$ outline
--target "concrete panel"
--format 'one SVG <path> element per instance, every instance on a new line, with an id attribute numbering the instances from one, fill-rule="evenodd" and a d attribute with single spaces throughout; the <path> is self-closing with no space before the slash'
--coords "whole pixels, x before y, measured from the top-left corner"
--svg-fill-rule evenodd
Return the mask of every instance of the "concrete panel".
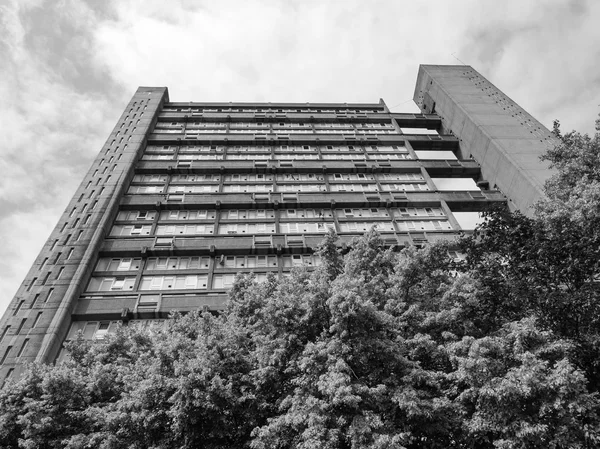
<path id="1" fill-rule="evenodd" d="M 542 125 L 470 66 L 447 66 L 421 65 L 419 71 L 414 97 L 417 104 L 427 93 L 436 104 L 436 110 L 444 123 L 460 140 L 461 154 L 464 158 L 469 152 L 481 165 L 483 178 L 498 186 L 511 200 L 511 205 L 527 215 L 533 215 L 532 204 L 543 196 L 543 181 L 549 178 L 554 172 L 549 167 L 547 162 L 541 162 L 539 158 L 546 150 L 546 146 L 540 140 L 552 139 L 550 132 Z M 532 135 L 534 130 L 542 134 L 542 138 Z M 457 116 L 464 117 L 464 122 L 460 121 L 454 121 Z"/>

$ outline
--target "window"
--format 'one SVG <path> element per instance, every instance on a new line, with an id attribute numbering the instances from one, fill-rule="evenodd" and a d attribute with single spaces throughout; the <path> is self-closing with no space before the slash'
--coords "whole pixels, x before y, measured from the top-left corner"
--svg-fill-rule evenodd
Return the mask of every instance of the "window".
<path id="1" fill-rule="evenodd" d="M 132 290 L 135 283 L 135 277 L 92 277 L 88 285 L 87 290 L 89 292 L 98 292 L 119 291 L 123 291 Z"/>
<path id="2" fill-rule="evenodd" d="M 17 355 L 17 357 L 21 357 L 22 355 L 25 351 L 28 345 L 29 341 L 29 339 L 27 338 L 25 339 L 24 339 L 23 343 Z"/>
<path id="3" fill-rule="evenodd" d="M 228 289 L 232 287 L 235 279 L 235 274 L 215 274 L 213 277 L 213 284 L 212 289 Z"/>
<path id="4" fill-rule="evenodd" d="M 22 329 L 23 329 L 25 323 L 27 319 L 25 318 L 23 318 L 20 323 L 17 329 L 16 334 L 20 334 Z"/>
<path id="5" fill-rule="evenodd" d="M 276 256 L 222 256 L 219 262 L 219 267 L 226 268 L 244 268 L 265 267 L 276 268 L 278 267 L 277 258 Z"/>
<path id="6" fill-rule="evenodd" d="M 299 254 L 295 254 L 293 255 L 288 255 L 282 256 L 283 267 L 286 268 L 301 267 L 301 266 L 309 268 L 318 266 L 322 263 L 318 255 L 305 254 L 303 255 Z"/>
<path id="7" fill-rule="evenodd" d="M 182 289 L 207 289 L 207 275 L 188 275 L 184 276 L 143 276 L 140 286 L 140 290 L 159 290 Z"/>
<path id="8" fill-rule="evenodd" d="M 9 325 L 5 327 L 0 336 L 0 341 L 1 343 L 8 332 L 11 326 Z"/>
<path id="9" fill-rule="evenodd" d="M 109 330 L 110 323 L 108 322 L 101 322 L 98 327 L 94 334 L 93 339 L 96 340 L 100 340 L 104 339 L 107 334 Z"/>
<path id="10" fill-rule="evenodd" d="M 25 302 L 25 300 L 24 300 L 19 301 L 19 302 L 15 308 L 13 312 L 13 316 L 16 316 L 20 311 L 22 307 Z"/>
<path id="11" fill-rule="evenodd" d="M 7 358 L 9 354 L 12 349 L 12 346 L 7 346 L 6 350 L 1 359 L 0 360 L 0 365 L 2 365 L 5 361 Z"/>
<path id="12" fill-rule="evenodd" d="M 146 235 L 150 235 L 151 225 L 115 225 L 111 230 L 110 236 L 114 237 L 119 236 L 127 236 Z"/>
<path id="13" fill-rule="evenodd" d="M 34 328 L 38 325 L 41 318 L 43 312 L 38 312 L 36 316 L 32 325 L 32 328 Z"/>
<path id="14" fill-rule="evenodd" d="M 158 257 L 160 258 L 153 257 L 148 259 L 146 265 L 146 270 L 172 270 L 195 269 L 208 269 L 210 258 L 208 257 Z"/>

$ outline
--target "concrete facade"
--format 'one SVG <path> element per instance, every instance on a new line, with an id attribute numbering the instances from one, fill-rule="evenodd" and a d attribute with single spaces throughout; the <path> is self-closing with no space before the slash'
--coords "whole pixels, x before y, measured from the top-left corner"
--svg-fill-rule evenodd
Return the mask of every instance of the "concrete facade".
<path id="1" fill-rule="evenodd" d="M 554 173 L 547 162 L 540 162 L 540 156 L 555 145 L 556 141 L 551 132 L 470 66 L 420 65 L 413 99 L 424 113 L 436 113 L 441 117 L 444 132 L 458 137 L 460 144 L 460 159 L 474 158 L 481 166 L 482 178 L 500 190 L 507 196 L 510 208 L 530 216 L 533 214 L 532 205 L 543 196 L 543 187 L 546 180 Z"/>
<path id="2" fill-rule="evenodd" d="M 368 104 L 282 103 L 170 103 L 167 88 L 140 87 L 130 101 L 0 322 L 0 381 L 18 375 L 24 361 L 52 362 L 65 356 L 63 343 L 80 332 L 88 339 L 100 339 L 120 326 L 164 326 L 170 311 L 221 310 L 236 272 L 253 272 L 259 281 L 269 273 L 285 277 L 295 266 L 316 267 L 320 262 L 313 252 L 329 228 L 337 232 L 344 246 L 376 224 L 387 245 L 399 247 L 455 238 L 464 232 L 453 213 L 482 211 L 492 203 L 506 203 L 506 193 L 515 207 L 527 212 L 550 172 L 534 163 L 546 138 L 533 137 L 505 111 L 480 86 L 473 69 L 462 67 L 421 66 L 415 97 L 424 114 L 391 113 L 383 101 Z M 483 178 L 493 187 L 480 189 L 475 183 Z M 464 187 L 441 187 L 455 182 Z"/>

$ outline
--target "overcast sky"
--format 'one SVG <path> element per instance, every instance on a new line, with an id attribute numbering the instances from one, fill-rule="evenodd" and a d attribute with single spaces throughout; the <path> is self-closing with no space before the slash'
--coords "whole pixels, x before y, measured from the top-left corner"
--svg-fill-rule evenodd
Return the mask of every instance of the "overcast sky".
<path id="1" fill-rule="evenodd" d="M 0 1 L 0 236 L 0 313 L 8 305 L 55 224 L 137 86 L 168 86 L 172 101 L 376 102 L 382 97 L 393 111 L 417 111 L 411 100 L 419 64 L 460 64 L 457 59 L 472 66 L 549 128 L 558 117 L 566 130 L 575 129 L 591 133 L 599 108 L 600 66 L 600 1 L 480 1 L 437 0 L 239 1 L 140 1 L 7 0 Z"/>

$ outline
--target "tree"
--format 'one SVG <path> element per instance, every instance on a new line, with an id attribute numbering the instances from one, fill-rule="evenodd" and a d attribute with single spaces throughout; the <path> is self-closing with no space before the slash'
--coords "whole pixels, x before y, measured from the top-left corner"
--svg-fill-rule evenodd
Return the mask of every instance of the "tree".
<path id="1" fill-rule="evenodd" d="M 527 317 L 490 324 L 480 318 L 481 280 L 468 274 L 456 277 L 444 243 L 422 249 L 408 248 L 398 253 L 386 248 L 375 230 L 355 241 L 344 257 L 336 247 L 334 234 L 327 237 L 321 249 L 324 265 L 313 272 L 295 270 L 290 278 L 257 283 L 251 276 L 238 276 L 224 314 L 174 314 L 167 330 L 144 331 L 127 327 L 99 342 L 74 341 L 70 344 L 71 360 L 59 366 L 31 365 L 21 378 L 0 391 L 0 443 L 1 447 L 136 448 L 242 448 L 452 448 L 591 447 L 598 441 L 597 396 L 585 390 L 584 375 L 570 362 L 572 344 L 539 327 L 535 318 Z"/>
<path id="2" fill-rule="evenodd" d="M 537 204 L 535 218 L 527 218 L 518 213 L 510 213 L 505 210 L 494 210 L 488 213 L 484 224 L 463 242 L 468 258 L 468 269 L 481 283 L 487 294 L 478 306 L 486 307 L 492 314 L 483 314 L 497 323 L 531 314 L 542 327 L 573 343 L 574 362 L 585 371 L 590 390 L 598 391 L 600 387 L 600 294 L 598 286 L 600 269 L 600 132 L 591 137 L 575 132 L 562 135 L 556 121 L 554 132 L 560 143 L 545 155 L 557 172 L 546 184 L 546 198 Z"/>
<path id="3" fill-rule="evenodd" d="M 600 216 L 599 135 L 591 138 L 573 132 L 561 137 L 558 126 L 554 129 L 562 144 L 546 156 L 558 170 L 547 186 L 547 199 L 539 204 L 534 219 L 501 209 L 488 212 L 484 224 L 462 242 L 468 261 L 458 267 L 450 260 L 446 242 L 395 252 L 385 246 L 375 229 L 353 242 L 343 255 L 333 232 L 327 235 L 319 250 L 323 263 L 316 271 L 294 270 L 288 278 L 269 277 L 262 284 L 246 274 L 237 277 L 223 314 L 174 313 L 167 329 L 142 330 L 130 325 L 101 341 L 87 342 L 81 338 L 69 343 L 70 360 L 56 366 L 31 364 L 21 377 L 0 389 L 0 446 L 8 448 L 253 448 L 340 449 L 451 448 L 460 449 L 591 448 L 600 445 L 599 398 L 600 374 L 600 305 L 598 289 L 600 254 Z"/>

